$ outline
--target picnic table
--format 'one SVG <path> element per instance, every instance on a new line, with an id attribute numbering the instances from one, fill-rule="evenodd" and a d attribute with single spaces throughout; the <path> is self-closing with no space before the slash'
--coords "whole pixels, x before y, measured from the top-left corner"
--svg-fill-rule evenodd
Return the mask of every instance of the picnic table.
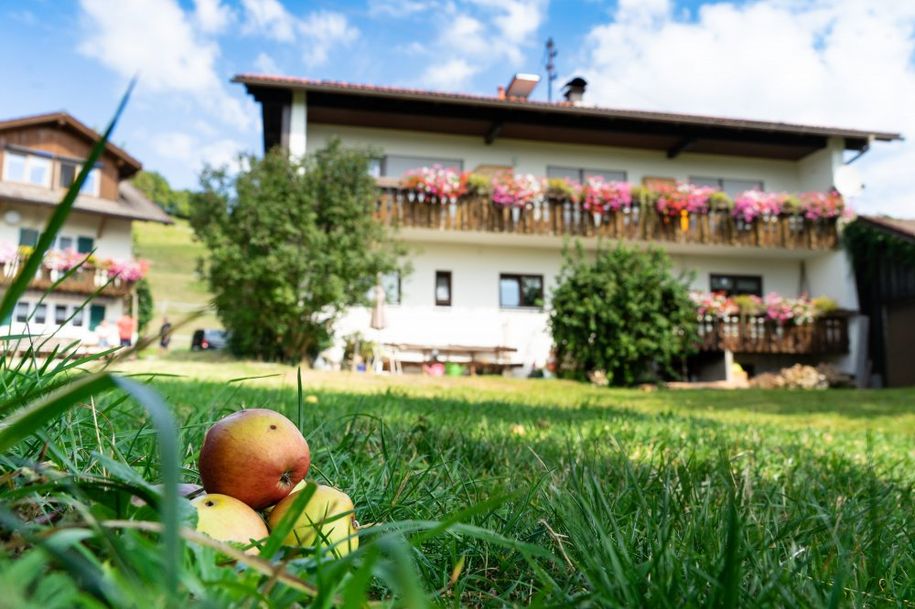
<path id="1" fill-rule="evenodd" d="M 399 354 L 405 352 L 420 353 L 423 364 L 429 364 L 445 362 L 467 363 L 471 375 L 477 374 L 479 368 L 487 368 L 502 371 L 509 368 L 520 367 L 522 364 L 512 362 L 505 356 L 517 352 L 516 348 L 498 345 L 494 346 L 412 344 L 407 343 L 383 343 L 385 347 Z M 483 356 L 491 356 L 491 359 Z"/>

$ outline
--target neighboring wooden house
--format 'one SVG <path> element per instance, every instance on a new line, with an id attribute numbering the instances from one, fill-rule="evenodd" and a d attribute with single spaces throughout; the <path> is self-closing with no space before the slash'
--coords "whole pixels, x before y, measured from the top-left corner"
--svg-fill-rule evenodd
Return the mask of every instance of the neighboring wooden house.
<path id="1" fill-rule="evenodd" d="M 45 335 L 53 334 L 62 341 L 79 339 L 88 345 L 96 342 L 96 328 L 104 320 L 113 325 L 125 311 L 130 311 L 135 282 L 143 272 L 143 264 L 133 259 L 132 226 L 133 221 L 172 222 L 168 216 L 126 181 L 141 169 L 141 163 L 115 144 L 108 143 L 99 161 L 89 175 L 71 213 L 28 291 L 18 303 L 11 318 L 2 321 L 2 333 Z M 9 284 L 18 273 L 23 261 L 36 243 L 51 213 L 80 170 L 99 134 L 67 113 L 58 112 L 0 122 L 0 288 Z M 92 257 L 71 276 L 66 278 L 47 295 L 46 291 L 70 269 L 92 252 Z"/>
<path id="2" fill-rule="evenodd" d="M 875 216 L 859 216 L 846 233 L 846 244 L 854 262 L 861 313 L 869 319 L 870 328 L 867 355 L 871 386 L 915 386 L 915 221 Z"/>
<path id="3" fill-rule="evenodd" d="M 788 207 L 747 220 L 737 210 L 709 207 L 693 213 L 662 213 L 655 199 L 597 213 L 569 200 L 543 194 L 519 206 L 501 205 L 490 196 L 430 197 L 406 187 L 401 178 L 412 169 L 434 166 L 491 175 L 505 171 L 581 183 L 593 179 L 659 188 L 676 183 L 713 188 L 735 198 L 747 191 L 798 193 L 819 190 L 823 201 L 830 200 L 834 173 L 845 162 L 845 152 L 864 153 L 874 142 L 900 139 L 895 133 L 595 107 L 581 103 L 585 82 L 570 80 L 564 101 L 551 103 L 529 100 L 530 79 L 521 76 L 493 97 L 274 76 L 244 74 L 235 77 L 262 106 L 264 149 L 281 146 L 296 156 L 315 151 L 337 136 L 348 146 L 368 147 L 380 151 L 369 171 L 379 179 L 379 197 L 375 212 L 380 222 L 399 226 L 399 236 L 413 248 L 411 276 L 385 278 L 387 327 L 380 333 L 371 331 L 369 310 L 354 310 L 339 326 L 340 335 L 353 331 L 405 347 L 416 359 L 480 357 L 489 348 L 491 358 L 507 359 L 522 371 L 546 365 L 552 347 L 547 325 L 550 292 L 560 271 L 561 251 L 568 237 L 580 238 L 587 249 L 618 241 L 665 248 L 678 268 L 692 273 L 695 290 L 735 294 L 831 297 L 843 311 L 802 325 L 776 323 L 762 314 L 751 318 L 717 317 L 703 324 L 703 352 L 695 375 L 700 378 L 723 373 L 731 356 L 750 370 L 761 371 L 797 362 L 831 361 L 852 372 L 857 340 L 855 313 L 859 305 L 850 266 L 838 246 L 839 212 L 823 214 L 810 207 L 808 216 Z"/>

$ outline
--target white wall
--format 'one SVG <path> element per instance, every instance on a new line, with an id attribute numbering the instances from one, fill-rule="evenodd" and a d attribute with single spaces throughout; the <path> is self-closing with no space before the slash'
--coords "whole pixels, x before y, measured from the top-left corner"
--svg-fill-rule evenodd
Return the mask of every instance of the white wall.
<path id="1" fill-rule="evenodd" d="M 94 238 L 96 248 L 96 256 L 103 258 L 127 259 L 132 257 L 132 245 L 131 224 L 129 220 L 107 217 L 74 211 L 70 215 L 59 235 L 75 237 L 84 236 Z M 14 209 L 20 213 L 22 219 L 17 225 L 9 225 L 0 215 L 0 239 L 18 246 L 20 228 L 31 228 L 42 232 L 52 209 L 33 205 L 15 205 L 4 202 L 3 211 Z"/>
<path id="2" fill-rule="evenodd" d="M 373 147 L 384 153 L 462 159 L 466 170 L 472 170 L 480 164 L 515 166 L 517 171 L 544 177 L 548 165 L 627 171 L 627 180 L 637 184 L 645 177 L 670 177 L 683 180 L 693 176 L 762 180 L 766 190 L 793 192 L 812 189 L 820 174 L 827 171 L 831 178 L 831 166 L 821 171 L 820 166 L 832 160 L 830 155 L 815 156 L 803 166 L 807 175 L 802 182 L 798 162 L 683 153 L 674 159 L 667 159 L 665 152 L 507 139 L 498 139 L 490 146 L 479 137 L 317 124 L 308 124 L 307 143 L 309 153 L 322 148 L 332 136 L 339 136 L 348 146 Z"/>
<path id="3" fill-rule="evenodd" d="M 512 359 L 528 368 L 532 365 L 542 367 L 549 356 L 551 344 L 545 311 L 500 309 L 498 285 L 500 273 L 543 275 L 547 300 L 555 284 L 563 260 L 558 249 L 512 247 L 492 245 L 421 242 L 409 244 L 415 249 L 410 258 L 414 272 L 402 280 L 401 305 L 386 305 L 387 328 L 380 332 L 369 329 L 369 310 L 362 308 L 351 310 L 337 328 L 339 337 L 358 331 L 368 338 L 379 342 L 439 345 L 510 346 L 519 350 Z M 692 288 L 705 291 L 709 290 L 709 273 L 730 273 L 762 276 L 764 292 L 775 291 L 786 296 L 799 296 L 801 259 L 711 256 L 674 254 L 671 258 L 677 270 L 694 272 Z M 808 260 L 808 275 L 824 274 L 811 284 L 811 295 L 828 295 L 849 307 L 845 288 L 826 278 L 827 273 L 836 278 L 843 252 L 830 252 Z M 434 306 L 435 271 L 450 271 L 452 275 L 452 307 Z"/>
<path id="4" fill-rule="evenodd" d="M 62 305 L 67 307 L 67 318 L 71 316 L 75 307 L 81 306 L 85 300 L 84 296 L 70 294 L 54 293 L 47 295 L 41 292 L 30 290 L 18 301 L 28 303 L 31 320 L 26 323 L 17 322 L 15 310 L 10 325 L 0 326 L 0 335 L 28 333 L 34 336 L 46 336 L 54 333 L 55 339 L 70 340 L 80 339 L 84 344 L 91 345 L 97 344 L 97 335 L 89 329 L 91 304 L 85 304 L 83 311 L 83 322 L 81 326 L 75 326 L 71 320 L 60 327 L 55 323 L 55 306 Z M 105 318 L 110 326 L 115 327 L 115 323 L 124 313 L 124 302 L 121 298 L 98 297 L 90 303 L 105 306 Z M 47 312 L 44 325 L 37 323 L 32 313 L 39 301 L 47 305 Z"/>

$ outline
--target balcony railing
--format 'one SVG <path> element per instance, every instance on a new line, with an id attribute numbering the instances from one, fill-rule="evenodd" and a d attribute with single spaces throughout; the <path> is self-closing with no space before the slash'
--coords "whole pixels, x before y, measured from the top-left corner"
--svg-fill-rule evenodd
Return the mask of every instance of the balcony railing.
<path id="1" fill-rule="evenodd" d="M 69 293 L 86 295 L 98 292 L 101 296 L 122 297 L 129 295 L 135 282 L 110 277 L 106 270 L 97 268 L 84 264 L 67 277 L 65 271 L 53 270 L 41 265 L 35 277 L 29 284 L 30 289 L 41 291 L 49 290 L 59 280 L 60 284 L 53 288 L 55 292 Z M 20 256 L 9 262 L 0 264 L 0 285 L 10 285 L 24 264 L 26 257 Z"/>
<path id="2" fill-rule="evenodd" d="M 729 210 L 716 210 L 679 217 L 662 216 L 648 205 L 636 206 L 622 211 L 597 214 L 589 212 L 570 202 L 547 199 L 524 208 L 511 208 L 496 206 L 487 197 L 469 196 L 444 203 L 419 196 L 413 192 L 382 184 L 374 212 L 376 218 L 384 224 L 406 228 L 551 236 L 595 237 L 676 243 L 774 248 L 823 250 L 837 248 L 838 232 L 836 218 L 811 221 L 798 214 L 761 217 L 749 223 L 738 221 Z"/>
<path id="3" fill-rule="evenodd" d="M 764 316 L 736 316 L 724 318 L 710 317 L 701 319 L 699 323 L 700 349 L 704 351 L 729 351 L 737 353 L 797 354 L 821 355 L 849 353 L 848 315 L 835 314 L 816 318 L 811 322 L 799 325 L 780 324 Z"/>

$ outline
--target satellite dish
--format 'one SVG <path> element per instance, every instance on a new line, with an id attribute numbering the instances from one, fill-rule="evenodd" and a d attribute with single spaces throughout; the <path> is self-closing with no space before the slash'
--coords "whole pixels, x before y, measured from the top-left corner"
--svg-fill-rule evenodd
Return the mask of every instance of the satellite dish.
<path id="1" fill-rule="evenodd" d="M 860 194 L 863 188 L 863 183 L 859 172 L 855 167 L 848 165 L 842 165 L 835 170 L 833 178 L 834 187 L 843 197 L 847 198 L 854 197 Z"/>

